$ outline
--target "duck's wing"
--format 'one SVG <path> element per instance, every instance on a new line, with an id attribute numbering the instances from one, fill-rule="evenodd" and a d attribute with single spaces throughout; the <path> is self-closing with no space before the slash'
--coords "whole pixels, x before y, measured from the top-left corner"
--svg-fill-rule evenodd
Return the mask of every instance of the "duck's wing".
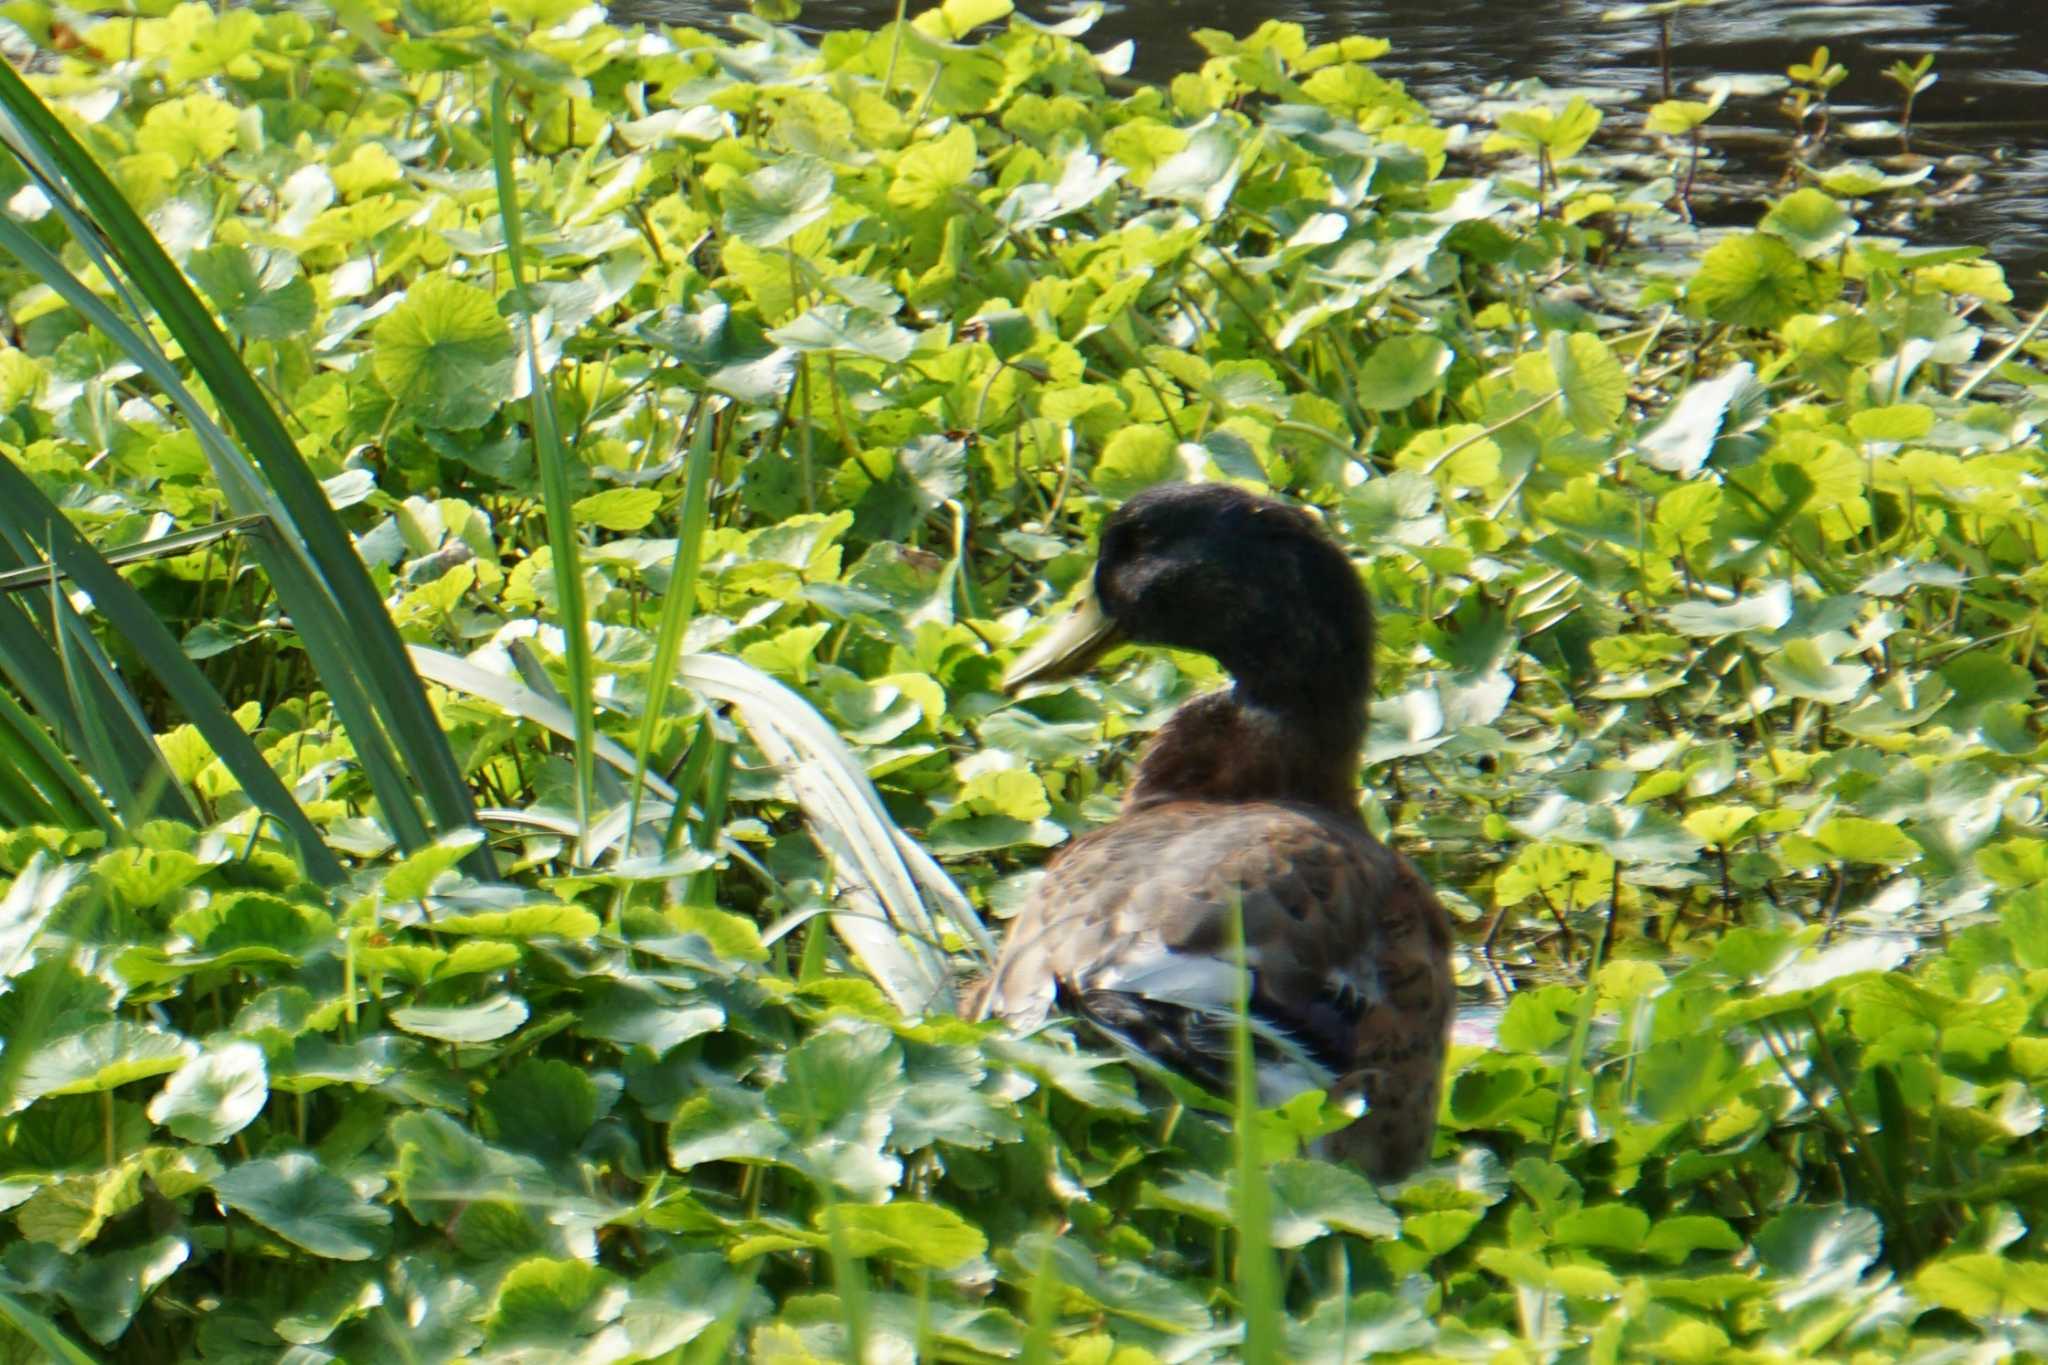
<path id="1" fill-rule="evenodd" d="M 1378 934 L 1375 939 L 1376 980 L 1355 1018 L 1353 1069 L 1340 1080 L 1336 1093 L 1359 1093 L 1370 1106 L 1362 1120 L 1332 1137 L 1333 1154 L 1352 1160 L 1379 1179 L 1399 1179 L 1428 1157 L 1436 1133 L 1447 1049 L 1456 1006 L 1449 918 L 1431 890 L 1405 859 L 1375 843 L 1383 863 Z"/>
<path id="2" fill-rule="evenodd" d="M 1360 1092 L 1369 1110 L 1334 1146 L 1379 1177 L 1398 1175 L 1426 1155 L 1434 1132 L 1444 1052 L 1453 1003 L 1448 922 L 1435 898 L 1409 865 L 1354 823 L 1327 812 L 1292 805 L 1179 802 L 1145 808 L 1077 841 L 1050 867 L 1039 891 L 1016 922 L 973 1010 L 1034 1028 L 1054 1005 L 1089 1018 L 1120 1040 L 1227 1094 L 1237 986 L 1231 918 L 1241 912 L 1250 978 L 1249 1010 L 1266 1103 L 1309 1088 Z"/>

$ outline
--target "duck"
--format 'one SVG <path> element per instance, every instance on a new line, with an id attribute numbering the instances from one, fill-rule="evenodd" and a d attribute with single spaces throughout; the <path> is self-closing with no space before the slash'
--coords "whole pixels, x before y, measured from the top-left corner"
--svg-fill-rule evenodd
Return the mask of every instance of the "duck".
<path id="1" fill-rule="evenodd" d="M 1369 833 L 1359 808 L 1359 772 L 1372 686 L 1373 610 L 1351 559 L 1306 510 L 1229 483 L 1156 485 L 1131 497 L 1102 522 L 1096 562 L 1069 612 L 1016 660 L 1002 681 L 1008 693 L 1080 674 L 1121 643 L 1169 647 L 1209 655 L 1232 683 L 1182 704 L 1144 746 L 1115 820 L 1068 842 L 1051 860 L 982 979 L 964 995 L 963 1013 L 1034 1031 L 1056 1013 L 1084 1019 L 1122 1045 L 1222 1095 L 1230 1095 L 1237 1000 L 1246 998 L 1259 1102 L 1271 1107 L 1313 1088 L 1351 1105 L 1357 1118 L 1323 1140 L 1323 1154 L 1353 1164 L 1379 1182 L 1403 1179 L 1431 1155 L 1455 1001 L 1450 919 L 1414 865 Z M 1243 937 L 1243 978 L 1234 937 L 1239 914 Z"/>

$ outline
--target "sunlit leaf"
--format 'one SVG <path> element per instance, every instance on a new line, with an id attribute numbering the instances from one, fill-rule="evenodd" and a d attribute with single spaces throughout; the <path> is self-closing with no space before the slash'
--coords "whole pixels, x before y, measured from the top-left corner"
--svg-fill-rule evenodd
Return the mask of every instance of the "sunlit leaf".
<path id="1" fill-rule="evenodd" d="M 751 246 L 767 248 L 781 243 L 828 212 L 835 182 L 829 165 L 807 156 L 789 156 L 776 160 L 725 190 L 724 229 Z"/>
<path id="2" fill-rule="evenodd" d="M 152 1027 L 118 1020 L 99 1024 L 44 1045 L 23 1063 L 19 1072 L 20 1094 L 27 1096 L 64 1095 L 109 1090 L 128 1083 L 179 1069 L 195 1050 L 188 1040 Z"/>
<path id="3" fill-rule="evenodd" d="M 268 1097 L 267 1072 L 262 1051 L 251 1043 L 235 1042 L 192 1058 L 172 1077 L 148 1108 L 149 1117 L 191 1143 L 216 1144 L 247 1126 L 261 1110 Z"/>
<path id="4" fill-rule="evenodd" d="M 213 1188 L 223 1204 L 316 1256 L 349 1261 L 367 1259 L 380 1249 L 392 1217 L 388 1208 L 364 1201 L 348 1183 L 323 1169 L 316 1159 L 300 1151 L 245 1162 L 213 1180 Z"/>
<path id="5" fill-rule="evenodd" d="M 510 1033 L 526 1021 L 529 1009 L 518 997 L 501 994 L 475 1004 L 443 1007 L 427 1006 L 404 1006 L 392 1011 L 392 1021 L 406 1031 L 448 1043 L 477 1044 L 492 1041 Z"/>
<path id="6" fill-rule="evenodd" d="M 1548 351 L 1563 396 L 1566 415 L 1578 430 L 1591 436 L 1613 431 L 1625 405 L 1628 385 L 1626 374 L 1602 341 L 1590 333 L 1576 332 L 1553 335 Z"/>
<path id="7" fill-rule="evenodd" d="M 2037 1260 L 2015 1260 L 2002 1255 L 1964 1254 L 1945 1258 L 1921 1269 L 1911 1282 L 1915 1294 L 1923 1300 L 1968 1316 L 2013 1318 L 2048 1310 L 2048 1264 Z"/>
<path id="8" fill-rule="evenodd" d="M 1754 232 L 1728 237 L 1709 251 L 1687 287 L 1687 295 L 1713 318 L 1739 326 L 1770 329 L 1819 302 L 1822 294 L 1811 272 L 1798 256 L 1779 239 Z"/>
<path id="9" fill-rule="evenodd" d="M 404 302 L 377 323 L 372 363 L 375 374 L 393 400 L 423 425 L 459 429 L 478 427 L 511 395 L 515 354 L 512 333 L 488 294 L 473 286 L 439 274 L 424 276 L 408 290 Z"/>
<path id="10" fill-rule="evenodd" d="M 1804 188 L 1795 191 L 1773 206 L 1760 225 L 1760 230 L 1771 234 L 1788 244 L 1802 257 L 1812 259 L 1838 249 L 1859 227 L 1834 197 L 1818 189 Z"/>
<path id="11" fill-rule="evenodd" d="M 1787 642 L 1783 648 L 1764 659 L 1764 673 L 1782 690 L 1788 694 L 1834 705 L 1844 704 L 1855 699 L 1870 679 L 1870 668 L 1862 663 L 1837 663 L 1815 640 L 1802 638 Z"/>
<path id="12" fill-rule="evenodd" d="M 769 339 L 800 352 L 836 352 L 898 363 L 908 356 L 915 339 L 913 334 L 884 317 L 865 309 L 851 309 L 839 304 L 824 304 L 813 308 L 789 324 L 768 332 Z"/>
<path id="13" fill-rule="evenodd" d="M 891 204 L 908 209 L 928 209 L 942 206 L 954 191 L 966 183 L 974 168 L 975 148 L 973 133 L 963 124 L 956 124 L 938 138 L 913 143 L 898 159 L 888 193 Z"/>
<path id="14" fill-rule="evenodd" d="M 1739 632 L 1776 630 L 1791 620 L 1792 600 L 1789 585 L 1780 583 L 1753 597 L 1718 605 L 1686 603 L 1665 609 L 1662 616 L 1676 629 L 1688 635 L 1703 637 L 1715 637 Z"/>
<path id="15" fill-rule="evenodd" d="M 570 1350 L 617 1316 L 623 1306 L 623 1297 L 610 1291 L 614 1281 L 609 1272 L 581 1261 L 534 1258 L 515 1265 L 504 1277 L 486 1324 L 489 1342 L 500 1351 L 514 1348 Z"/>
<path id="16" fill-rule="evenodd" d="M 1679 475 L 1691 475 L 1707 461 L 1728 412 L 1754 385 L 1754 370 L 1747 362 L 1740 362 L 1716 378 L 1690 386 L 1680 394 L 1659 422 L 1637 439 L 1647 461 L 1655 467 Z"/>
<path id="17" fill-rule="evenodd" d="M 1450 349 L 1436 337 L 1421 334 L 1392 337 L 1375 345 L 1360 366 L 1355 394 L 1357 401 L 1367 408 L 1384 410 L 1402 407 L 1436 388 L 1455 358 Z"/>
<path id="18" fill-rule="evenodd" d="M 950 1270 L 981 1254 L 987 1247 L 986 1239 L 975 1227 L 953 1211 L 933 1205 L 900 1200 L 884 1205 L 832 1204 L 813 1214 L 813 1225 L 844 1238 L 845 1250 L 853 1256 L 876 1256 L 937 1270 Z"/>

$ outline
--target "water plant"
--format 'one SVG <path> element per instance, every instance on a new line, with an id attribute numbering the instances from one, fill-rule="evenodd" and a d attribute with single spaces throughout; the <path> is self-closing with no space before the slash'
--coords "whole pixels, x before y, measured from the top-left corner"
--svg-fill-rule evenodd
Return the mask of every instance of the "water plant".
<path id="1" fill-rule="evenodd" d="M 1901 91 L 1902 104 L 1899 128 L 1902 147 L 1909 142 L 1914 104 L 1916 97 L 1937 82 L 1938 76 L 1933 72 L 1934 58 L 1933 53 L 1923 53 L 1910 63 L 1902 58 L 1894 62 L 1881 73 Z"/>
<path id="2" fill-rule="evenodd" d="M 1725 102 L 1728 93 L 1725 85 L 1715 85 L 1704 100 L 1665 99 L 1653 106 L 1645 119 L 1645 129 L 1656 134 L 1684 139 L 1687 152 L 1686 164 L 1677 188 L 1677 202 L 1681 212 L 1690 219 L 1692 213 L 1692 197 L 1705 149 L 1702 127 L 1718 113 Z"/>
<path id="3" fill-rule="evenodd" d="M 1625 23 L 1652 16 L 1658 21 L 1658 65 L 1661 83 L 1661 100 L 1670 101 L 1674 94 L 1671 57 L 1672 26 L 1674 17 L 1685 11 L 1714 8 L 1727 4 L 1731 0 L 1649 0 L 1649 2 L 1625 4 L 1601 11 L 1597 17 L 1600 23 Z"/>
<path id="4" fill-rule="evenodd" d="M 1830 112 L 1829 98 L 1833 90 L 1848 77 L 1848 68 L 1832 59 L 1826 46 L 1816 48 L 1808 60 L 1791 64 L 1785 71 L 1792 85 L 1781 101 L 1781 107 L 1795 125 L 1802 155 L 1812 157 L 1825 143 L 1829 129 Z"/>

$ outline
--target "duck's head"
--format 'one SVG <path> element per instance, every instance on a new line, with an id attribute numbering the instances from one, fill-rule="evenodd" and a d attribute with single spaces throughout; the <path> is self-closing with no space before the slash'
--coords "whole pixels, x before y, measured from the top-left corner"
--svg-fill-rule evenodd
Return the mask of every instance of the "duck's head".
<path id="1" fill-rule="evenodd" d="M 1004 679 L 1006 689 L 1078 673 L 1119 642 L 1165 645 L 1208 654 L 1233 675 L 1241 701 L 1280 710 L 1347 708 L 1359 718 L 1370 687 L 1371 614 L 1362 585 L 1348 558 L 1307 512 L 1226 484 L 1170 484 L 1149 489 L 1132 498 L 1104 521 L 1093 580 L 1073 610 L 1014 664 Z"/>

